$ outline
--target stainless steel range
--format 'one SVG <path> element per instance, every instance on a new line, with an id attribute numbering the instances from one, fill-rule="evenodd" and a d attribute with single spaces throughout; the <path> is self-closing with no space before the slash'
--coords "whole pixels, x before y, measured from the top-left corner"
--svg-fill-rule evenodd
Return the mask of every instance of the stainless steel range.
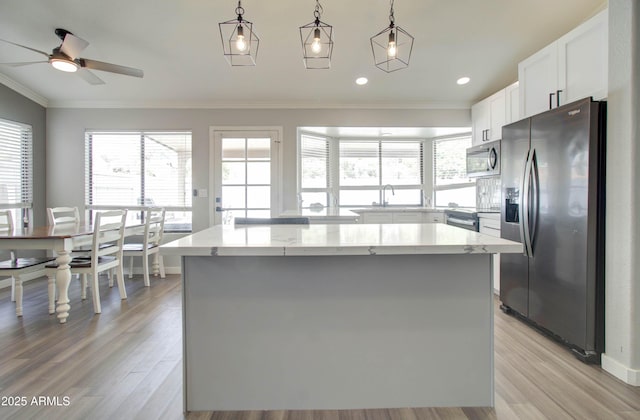
<path id="1" fill-rule="evenodd" d="M 461 209 L 448 209 L 444 211 L 445 214 L 446 224 L 477 232 L 479 231 L 479 220 L 477 212 L 475 210 Z"/>

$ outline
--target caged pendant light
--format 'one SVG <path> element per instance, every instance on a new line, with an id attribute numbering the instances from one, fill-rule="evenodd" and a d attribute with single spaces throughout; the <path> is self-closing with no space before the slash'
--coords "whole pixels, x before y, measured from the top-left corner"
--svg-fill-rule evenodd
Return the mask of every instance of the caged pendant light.
<path id="1" fill-rule="evenodd" d="M 223 46 L 224 55 L 231 66 L 255 66 L 257 57 L 259 43 L 259 39 L 253 30 L 253 23 L 243 19 L 244 9 L 241 5 L 241 1 L 239 0 L 238 5 L 235 11 L 237 18 L 229 21 L 219 23 L 220 34 Z"/>
<path id="2" fill-rule="evenodd" d="M 325 23 L 320 20 L 323 9 L 318 0 L 316 0 L 316 4 L 314 12 L 314 21 L 299 28 L 303 51 L 303 60 L 306 69 L 330 69 L 331 57 L 333 49 L 333 30 L 332 26 Z"/>
<path id="3" fill-rule="evenodd" d="M 408 33 L 395 24 L 394 11 L 394 0 L 391 0 L 390 14 L 389 17 L 390 22 L 389 26 L 371 38 L 371 44 L 375 66 L 388 73 L 408 67 L 412 50 L 414 38 Z"/>

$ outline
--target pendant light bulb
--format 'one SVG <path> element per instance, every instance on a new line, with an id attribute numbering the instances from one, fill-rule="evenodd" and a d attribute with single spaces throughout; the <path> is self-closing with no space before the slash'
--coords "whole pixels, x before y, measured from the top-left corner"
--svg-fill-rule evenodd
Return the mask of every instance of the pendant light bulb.
<path id="1" fill-rule="evenodd" d="M 321 29 L 317 28 L 314 31 L 314 40 L 312 43 L 311 48 L 313 52 L 317 54 L 321 52 L 321 47 L 322 49 L 321 43 L 320 36 L 320 30 Z"/>
<path id="2" fill-rule="evenodd" d="M 393 31 L 392 30 L 389 34 L 389 39 L 387 51 L 388 57 L 393 58 L 395 58 L 397 54 L 397 48 L 395 40 L 395 35 Z"/>
<path id="3" fill-rule="evenodd" d="M 238 25 L 237 31 L 237 35 L 236 46 L 237 50 L 243 52 L 246 50 L 247 46 L 244 35 L 243 34 L 243 29 L 242 25 Z"/>

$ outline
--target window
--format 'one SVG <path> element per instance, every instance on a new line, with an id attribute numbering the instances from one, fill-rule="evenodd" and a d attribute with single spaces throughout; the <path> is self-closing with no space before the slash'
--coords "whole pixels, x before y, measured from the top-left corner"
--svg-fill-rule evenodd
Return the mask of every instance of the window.
<path id="1" fill-rule="evenodd" d="M 85 203 L 88 210 L 104 210 L 116 207 L 125 207 L 130 209 L 128 218 L 142 220 L 144 208 L 154 206 L 166 208 L 165 231 L 190 231 L 192 218 L 191 199 L 191 132 L 98 132 L 92 131 L 86 133 L 86 156 L 85 160 L 86 176 L 86 185 Z"/>
<path id="2" fill-rule="evenodd" d="M 357 207 L 377 205 L 385 200 L 391 205 L 421 206 L 423 202 L 423 153 L 424 141 L 419 139 L 404 140 L 392 139 L 384 140 L 378 139 L 362 140 L 326 138 L 304 134 L 300 138 L 299 164 L 300 168 L 300 198 L 303 208 L 313 207 L 319 204 L 324 206 L 335 205 L 341 207 Z M 383 193 L 385 185 L 392 185 L 393 191 L 389 188 Z"/>
<path id="3" fill-rule="evenodd" d="M 329 140 L 325 138 L 315 137 L 304 135 L 301 138 L 300 161 L 300 200 L 302 200 L 303 207 L 308 207 L 312 204 L 320 204 L 325 207 L 329 206 L 330 200 L 330 189 Z"/>
<path id="4" fill-rule="evenodd" d="M 454 203 L 461 207 L 476 207 L 476 201 L 475 180 L 467 178 L 466 169 L 466 148 L 471 147 L 471 136 L 464 136 L 462 137 L 446 138 L 433 140 L 433 163 L 435 207 L 448 207 Z"/>
<path id="5" fill-rule="evenodd" d="M 29 214 L 33 204 L 33 167 L 32 130 L 31 126 L 10 121 L 0 119 L 0 163 L 0 208 L 7 209 L 14 209 L 13 216 L 14 221 L 22 220 L 26 224 L 29 219 Z"/>

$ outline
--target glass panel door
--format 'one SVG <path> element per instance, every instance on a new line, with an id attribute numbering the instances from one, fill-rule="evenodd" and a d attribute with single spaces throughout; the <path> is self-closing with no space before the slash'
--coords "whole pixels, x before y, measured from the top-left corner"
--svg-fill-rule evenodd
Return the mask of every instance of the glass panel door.
<path id="1" fill-rule="evenodd" d="M 214 224 L 232 224 L 235 217 L 253 217 L 266 218 L 271 217 L 275 210 L 274 201 L 276 201 L 274 182 L 277 178 L 273 176 L 277 162 L 275 150 L 277 143 L 273 132 L 254 132 L 250 133 L 234 132 L 217 132 L 215 138 L 213 166 L 216 174 L 214 178 L 215 204 Z"/>

